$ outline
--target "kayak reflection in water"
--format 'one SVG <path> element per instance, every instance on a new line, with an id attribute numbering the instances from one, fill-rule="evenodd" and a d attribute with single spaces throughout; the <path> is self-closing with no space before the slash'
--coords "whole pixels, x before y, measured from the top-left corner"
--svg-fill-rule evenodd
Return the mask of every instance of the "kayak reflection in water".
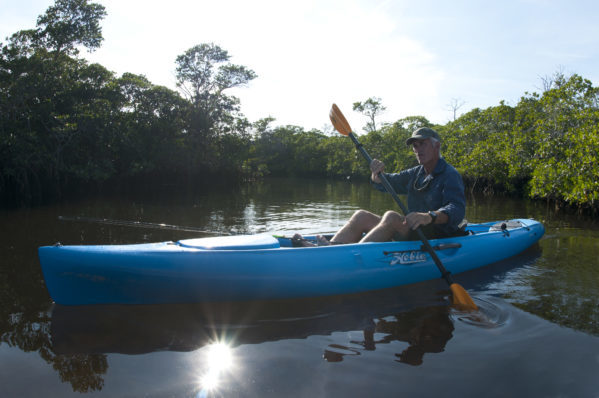
<path id="1" fill-rule="evenodd" d="M 374 320 L 373 325 L 363 330 L 364 341 L 351 341 L 351 343 L 361 345 L 366 351 L 374 351 L 377 344 L 386 344 L 396 341 L 404 341 L 410 345 L 400 353 L 395 353 L 396 361 L 415 366 L 422 365 L 424 353 L 438 353 L 443 352 L 446 344 L 452 337 L 454 327 L 449 315 L 449 307 L 443 306 L 436 306 L 423 308 L 408 312 L 396 314 L 392 317 L 387 317 Z M 324 352 L 324 359 L 330 362 L 341 362 L 346 355 L 360 355 L 360 349 L 333 344 Z M 387 334 L 382 338 L 375 341 L 375 333 Z"/>

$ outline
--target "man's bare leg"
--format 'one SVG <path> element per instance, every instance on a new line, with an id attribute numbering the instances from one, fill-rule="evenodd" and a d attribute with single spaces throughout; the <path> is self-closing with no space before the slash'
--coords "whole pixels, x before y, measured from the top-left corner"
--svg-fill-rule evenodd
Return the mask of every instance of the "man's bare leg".
<path id="1" fill-rule="evenodd" d="M 396 233 L 403 237 L 408 235 L 409 231 L 409 227 L 404 222 L 404 217 L 396 212 L 392 211 L 389 211 L 384 214 L 379 223 L 366 234 L 359 242 L 383 242 L 392 240 L 392 239 Z"/>
<path id="2" fill-rule="evenodd" d="M 340 243 L 355 243 L 361 241 L 363 233 L 367 233 L 377 226 L 381 220 L 380 216 L 364 210 L 357 210 L 344 226 L 335 234 L 331 240 L 331 242 Z"/>

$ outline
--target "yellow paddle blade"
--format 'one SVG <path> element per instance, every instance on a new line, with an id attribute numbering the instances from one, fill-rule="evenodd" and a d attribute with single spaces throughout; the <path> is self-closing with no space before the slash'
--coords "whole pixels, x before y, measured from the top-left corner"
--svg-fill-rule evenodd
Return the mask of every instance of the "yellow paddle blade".
<path id="1" fill-rule="evenodd" d="M 467 310 L 474 311 L 478 310 L 478 308 L 470 296 L 463 287 L 456 283 L 449 285 L 453 295 L 452 303 L 456 306 L 463 310 Z"/>
<path id="2" fill-rule="evenodd" d="M 335 129 L 341 134 L 347 136 L 352 132 L 352 130 L 349 124 L 344 116 L 336 104 L 333 104 L 329 115 L 331 121 Z"/>

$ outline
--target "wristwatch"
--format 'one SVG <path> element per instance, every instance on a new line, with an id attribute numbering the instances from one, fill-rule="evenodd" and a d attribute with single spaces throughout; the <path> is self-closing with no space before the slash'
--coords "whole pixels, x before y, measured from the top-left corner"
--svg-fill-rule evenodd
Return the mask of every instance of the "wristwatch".
<path id="1" fill-rule="evenodd" d="M 431 217 L 431 224 L 434 224 L 438 215 L 435 211 L 429 211 L 428 213 Z"/>

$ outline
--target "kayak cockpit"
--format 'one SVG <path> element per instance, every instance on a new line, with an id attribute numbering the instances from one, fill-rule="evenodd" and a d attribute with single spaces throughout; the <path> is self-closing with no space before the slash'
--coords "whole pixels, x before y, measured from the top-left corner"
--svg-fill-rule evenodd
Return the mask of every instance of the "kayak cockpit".
<path id="1" fill-rule="evenodd" d="M 271 235 L 263 234 L 257 235 L 242 235 L 218 237 L 199 238 L 193 239 L 180 240 L 176 243 L 183 247 L 207 250 L 244 250 L 271 249 L 280 248 L 280 243 L 278 239 Z"/>

